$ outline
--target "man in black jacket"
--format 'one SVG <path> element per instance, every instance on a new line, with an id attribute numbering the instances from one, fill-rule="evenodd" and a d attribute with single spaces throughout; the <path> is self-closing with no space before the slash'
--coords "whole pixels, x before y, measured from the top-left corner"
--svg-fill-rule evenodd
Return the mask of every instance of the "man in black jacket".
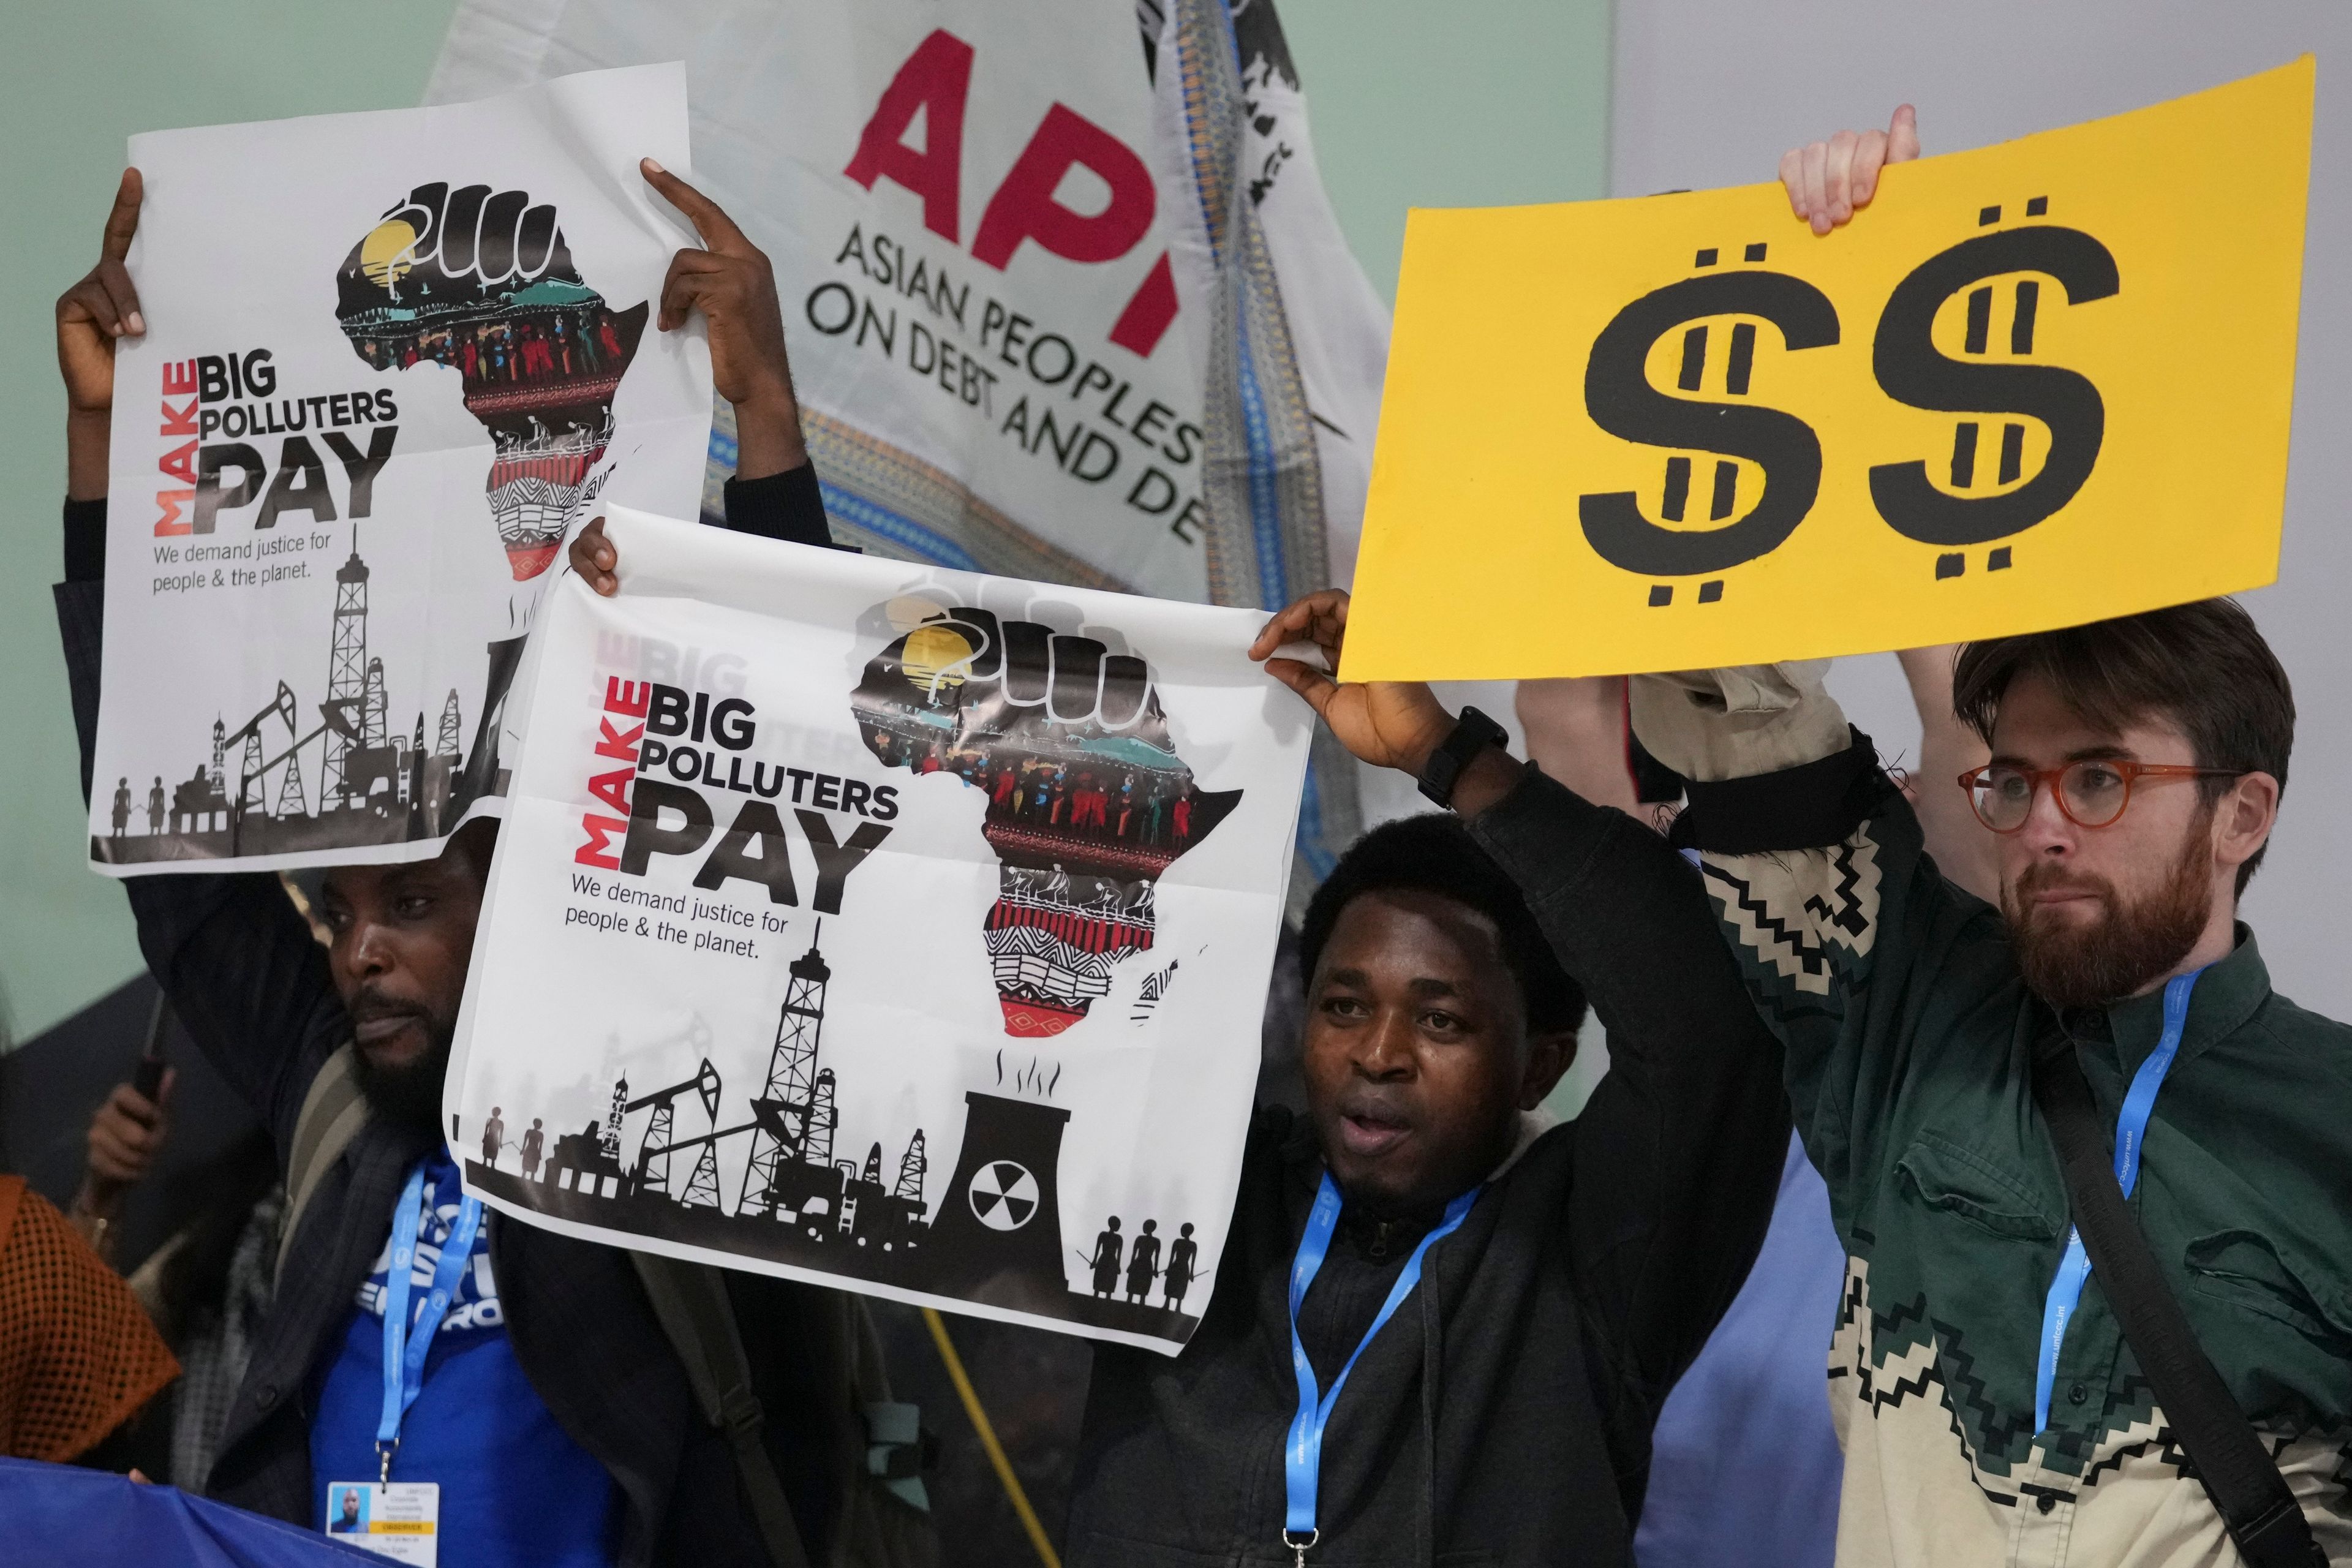
<path id="1" fill-rule="evenodd" d="M 1072 1565 L 1627 1563 L 1657 1408 L 1739 1286 L 1767 1226 L 1790 1131 L 1778 1052 L 1726 960 L 1698 879 L 1656 834 L 1617 812 L 1591 805 L 1454 721 L 1423 685 L 1343 685 L 1299 662 L 1275 658 L 1268 668 L 1307 699 L 1356 756 L 1420 775 L 1459 816 L 1392 824 L 1351 850 L 1318 896 L 1304 926 L 1308 1116 L 1262 1110 L 1248 1142 L 1234 1221 L 1202 1326 L 1180 1356 L 1098 1349 L 1066 1538 Z M 1574 974 L 1609 1027 L 1611 1068 L 1578 1121 L 1548 1128 L 1533 1114 L 1567 1064 L 1584 1005 Z M 1311 637 L 1337 668 L 1347 595 L 1326 592 L 1301 601 L 1270 622 L 1253 656 Z"/>
<path id="2" fill-rule="evenodd" d="M 288 1158 L 305 1098 L 330 1056 L 349 1041 L 373 1116 L 317 1184 L 285 1254 L 278 1289 L 229 1416 L 209 1490 L 222 1500 L 315 1529 L 327 1523 L 329 1485 L 373 1479 L 374 1389 L 394 1209 L 413 1214 L 428 1246 L 446 1240 L 459 1208 L 437 1110 L 493 831 L 485 825 L 458 834 L 437 860 L 331 871 L 323 902 L 334 945 L 321 951 L 272 876 L 153 876 L 126 882 L 144 955 L 194 1038 L 256 1108 Z M 437 1482 L 444 1533 L 466 1533 L 478 1562 L 756 1563 L 769 1560 L 725 1435 L 702 1420 L 689 1382 L 625 1253 L 488 1216 L 425 1371 L 391 1479 Z M 646 179 L 695 222 L 709 248 L 678 251 L 661 291 L 659 327 L 676 331 L 698 310 L 707 321 L 716 386 L 736 407 L 740 463 L 726 491 L 730 526 L 776 537 L 830 542 L 801 436 L 768 260 L 701 195 L 649 163 Z M 847 1320 L 835 1293 L 733 1273 L 727 1285 L 768 1423 L 762 1434 L 811 1562 L 827 1562 L 866 1442 L 845 1384 Z M 88 789 L 101 644 L 109 432 L 115 341 L 145 329 L 123 260 L 136 226 L 142 186 L 131 170 L 117 195 L 98 267 L 58 301 L 58 354 L 69 403 L 65 582 L 56 594 Z"/>

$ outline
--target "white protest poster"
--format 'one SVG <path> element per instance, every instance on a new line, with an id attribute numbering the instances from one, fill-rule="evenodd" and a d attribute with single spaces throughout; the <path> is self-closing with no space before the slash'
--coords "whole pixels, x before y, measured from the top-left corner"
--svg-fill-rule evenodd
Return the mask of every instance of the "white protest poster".
<path id="1" fill-rule="evenodd" d="M 563 539 L 598 498 L 689 509 L 700 489 L 712 389 L 699 328 L 664 335 L 651 326 L 667 259 L 693 233 L 641 180 L 639 158 L 689 167 L 684 70 L 670 64 L 576 75 L 478 103 L 143 134 L 129 149 L 146 183 L 139 232 L 128 259 L 149 331 L 119 345 L 111 443 L 105 648 L 90 821 L 92 863 L 109 874 L 404 859 L 429 854 L 469 813 L 495 811 L 503 785 L 501 705 Z"/>
<path id="2" fill-rule="evenodd" d="M 1164 1350 L 1180 1349 L 1205 1305 L 1233 1205 L 1312 722 L 1308 710 L 1244 657 L 1263 615 L 1005 579 L 745 537 L 611 508 L 622 589 L 608 601 L 567 576 L 544 609 L 517 698 L 528 713 L 445 1094 L 468 1191 L 530 1222 L 590 1238 Z"/>

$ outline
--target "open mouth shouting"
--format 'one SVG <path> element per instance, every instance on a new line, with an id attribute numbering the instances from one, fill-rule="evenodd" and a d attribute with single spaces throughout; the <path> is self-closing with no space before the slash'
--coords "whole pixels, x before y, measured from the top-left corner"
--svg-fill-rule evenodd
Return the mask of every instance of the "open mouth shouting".
<path id="1" fill-rule="evenodd" d="M 1341 1107 L 1337 1130 L 1347 1152 L 1360 1159 L 1378 1158 L 1402 1144 L 1412 1133 L 1411 1121 L 1402 1110 L 1385 1097 L 1360 1096 Z"/>

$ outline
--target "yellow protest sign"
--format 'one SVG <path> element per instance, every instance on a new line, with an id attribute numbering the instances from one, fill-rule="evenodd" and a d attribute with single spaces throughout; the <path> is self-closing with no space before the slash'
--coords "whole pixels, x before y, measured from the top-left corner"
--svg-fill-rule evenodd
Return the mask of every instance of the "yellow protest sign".
<path id="1" fill-rule="evenodd" d="M 1506 679 L 1695 668 L 1904 647 L 2065 626 L 2256 586 L 2275 577 L 2284 493 L 2315 72 L 2308 57 L 2276 70 L 2133 113 L 1886 169 L 1872 206 L 1825 237 L 1795 218 L 1779 184 L 1564 205 L 1412 213 L 1345 663 L 1349 679 Z"/>

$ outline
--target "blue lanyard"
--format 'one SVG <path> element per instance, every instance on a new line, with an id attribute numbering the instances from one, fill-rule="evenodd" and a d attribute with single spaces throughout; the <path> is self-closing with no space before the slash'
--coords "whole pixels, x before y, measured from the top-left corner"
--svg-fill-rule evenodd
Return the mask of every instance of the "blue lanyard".
<path id="1" fill-rule="evenodd" d="M 386 1483 L 405 1412 L 420 1394 L 430 1345 L 470 1262 L 473 1243 L 483 1210 L 479 1201 L 469 1196 L 462 1200 L 457 1219 L 442 1248 L 428 1292 L 411 1326 L 410 1300 L 424 1191 L 425 1167 L 422 1163 L 410 1174 L 394 1216 L 390 1259 L 385 1285 L 383 1350 L 383 1403 L 375 1441 L 381 1459 L 381 1480 Z"/>
<path id="2" fill-rule="evenodd" d="M 2161 1086 L 2176 1056 L 2182 1036 L 2193 987 L 2202 968 L 2171 978 L 2165 990 L 2162 1033 L 2156 1047 L 2137 1070 L 2120 1110 L 2115 1143 L 2114 1173 L 2126 1200 L 2134 1191 L 2147 1125 Z M 2035 1431 L 2046 1431 L 2060 1352 L 2091 1266 L 2077 1228 L 2070 1226 L 2067 1247 L 2045 1302 L 2037 1378 Z"/>
<path id="3" fill-rule="evenodd" d="M 1318 1536 L 1316 1520 L 1320 1453 L 1325 1427 L 1336 1401 L 1357 1361 L 1419 1282 L 1427 1250 L 1461 1226 L 1481 1189 L 1475 1188 L 1450 1202 L 1440 1224 L 1418 1243 L 1363 1338 L 1326 1392 L 1318 1395 L 1318 1378 L 1300 1339 L 1297 1325 L 1299 1309 L 1326 1257 L 1342 1205 L 1337 1186 L 1327 1170 L 1296 1255 L 1287 1292 L 1294 1369 L 1298 1390 L 1298 1409 L 1288 1431 L 1285 1451 L 1287 1509 L 1283 1541 L 1301 1562 Z"/>

